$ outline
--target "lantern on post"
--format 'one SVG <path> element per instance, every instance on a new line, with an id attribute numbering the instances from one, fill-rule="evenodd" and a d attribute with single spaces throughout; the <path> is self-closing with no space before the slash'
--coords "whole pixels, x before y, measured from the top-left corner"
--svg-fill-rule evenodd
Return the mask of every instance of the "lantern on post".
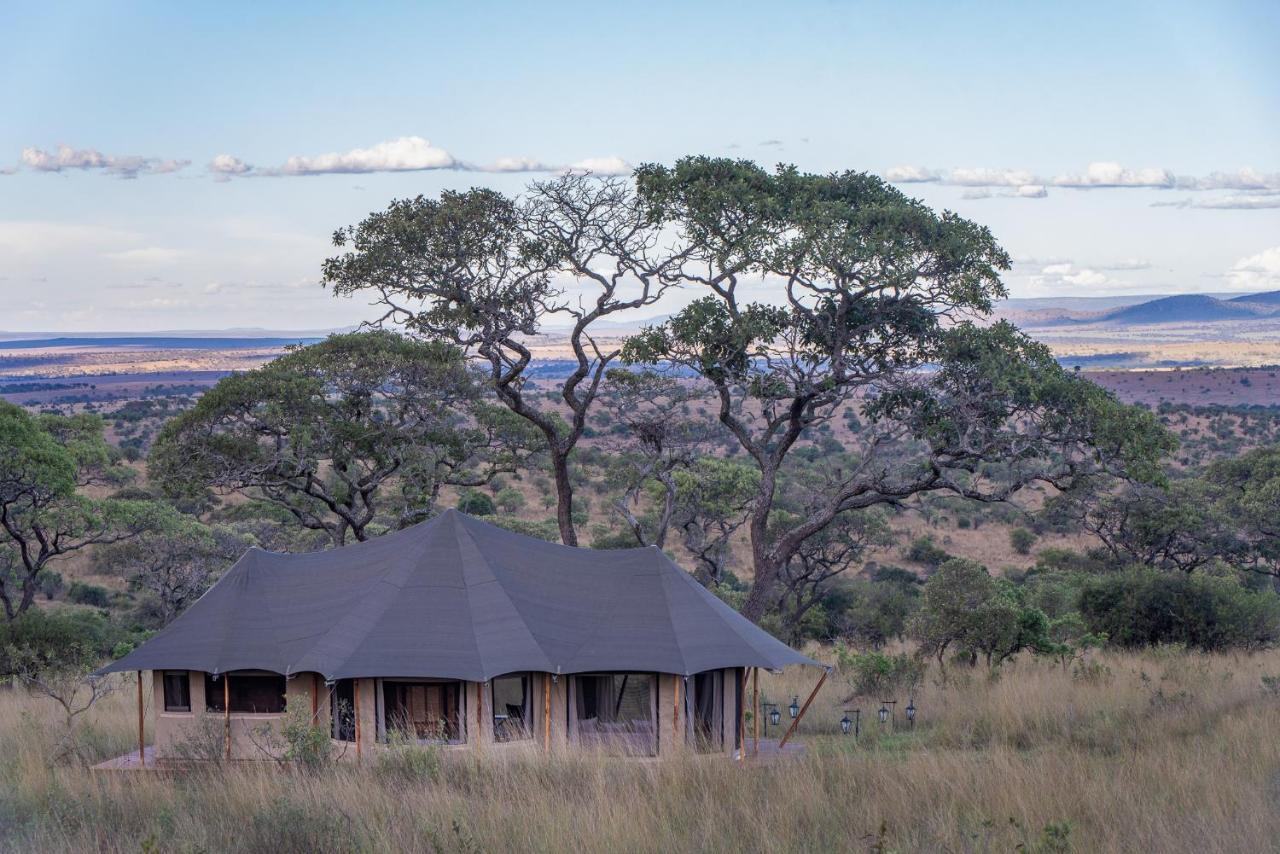
<path id="1" fill-rule="evenodd" d="M 800 709 L 798 699 L 798 695 L 792 697 L 792 701 L 789 707 L 790 718 L 794 719 L 798 717 Z"/>
<path id="2" fill-rule="evenodd" d="M 847 710 L 839 722 L 842 734 L 848 735 L 850 733 L 852 726 L 852 721 L 849 716 Z"/>
<path id="3" fill-rule="evenodd" d="M 778 725 L 780 722 L 780 712 L 778 706 L 775 704 L 769 704 L 770 711 L 769 712 L 769 721 L 774 725 Z"/>
<path id="4" fill-rule="evenodd" d="M 917 712 L 917 708 L 913 705 L 915 704 L 912 698 L 905 710 L 906 717 L 909 723 L 909 726 L 913 728 Z"/>

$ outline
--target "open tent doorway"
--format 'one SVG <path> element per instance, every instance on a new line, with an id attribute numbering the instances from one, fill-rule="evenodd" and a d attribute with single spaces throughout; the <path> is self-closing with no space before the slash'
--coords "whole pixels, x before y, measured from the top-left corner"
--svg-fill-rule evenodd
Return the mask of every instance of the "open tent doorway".
<path id="1" fill-rule="evenodd" d="M 656 705 L 656 679 L 653 673 L 583 673 L 573 678 L 571 726 L 573 735 L 579 744 L 635 754 L 652 755 L 657 752 Z"/>
<path id="2" fill-rule="evenodd" d="M 692 737 L 695 748 L 701 752 L 713 752 L 721 750 L 724 745 L 724 670 L 715 670 L 695 674 L 692 683 Z"/>

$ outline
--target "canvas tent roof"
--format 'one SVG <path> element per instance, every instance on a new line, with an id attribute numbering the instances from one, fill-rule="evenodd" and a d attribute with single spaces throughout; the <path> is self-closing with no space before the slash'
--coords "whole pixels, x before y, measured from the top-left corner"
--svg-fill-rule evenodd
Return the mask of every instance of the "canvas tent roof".
<path id="1" fill-rule="evenodd" d="M 431 677 L 481 681 L 518 670 L 569 673 L 636 670 L 687 675 L 723 667 L 780 667 L 816 663 L 777 640 L 716 598 L 654 547 L 600 551 L 546 543 L 449 510 L 432 520 L 363 543 L 315 553 L 282 554 L 250 549 L 204 596 L 153 638 L 101 671 L 185 669 L 217 673 L 248 668 L 285 673 L 318 672 L 328 679 L 360 677 Z"/>

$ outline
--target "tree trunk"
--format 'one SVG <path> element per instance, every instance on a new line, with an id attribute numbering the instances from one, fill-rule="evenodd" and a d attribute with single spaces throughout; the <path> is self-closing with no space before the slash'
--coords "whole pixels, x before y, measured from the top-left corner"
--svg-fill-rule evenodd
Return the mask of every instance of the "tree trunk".
<path id="1" fill-rule="evenodd" d="M 552 448 L 551 457 L 556 489 L 557 503 L 557 521 L 562 543 L 569 546 L 578 546 L 572 514 L 573 493 L 569 473 L 567 452 Z"/>

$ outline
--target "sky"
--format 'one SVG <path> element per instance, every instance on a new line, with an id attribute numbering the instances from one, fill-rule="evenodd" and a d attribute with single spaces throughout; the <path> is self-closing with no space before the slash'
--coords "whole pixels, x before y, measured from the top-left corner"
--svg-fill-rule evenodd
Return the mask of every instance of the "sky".
<path id="1" fill-rule="evenodd" d="M 350 326 L 375 314 L 359 299 L 336 299 L 319 285 L 320 263 L 333 252 L 330 235 L 397 198 L 484 185 L 515 194 L 529 181 L 577 167 L 606 175 L 691 154 L 739 157 L 818 172 L 852 169 L 880 174 L 914 197 L 984 223 L 1016 260 L 1005 281 L 1014 297 L 1233 292 L 1280 288 L 1280 2 L 1091 2 L 491 3 L 43 3 L 0 6 L 0 331 L 141 331 L 226 328 L 321 329 Z"/>

